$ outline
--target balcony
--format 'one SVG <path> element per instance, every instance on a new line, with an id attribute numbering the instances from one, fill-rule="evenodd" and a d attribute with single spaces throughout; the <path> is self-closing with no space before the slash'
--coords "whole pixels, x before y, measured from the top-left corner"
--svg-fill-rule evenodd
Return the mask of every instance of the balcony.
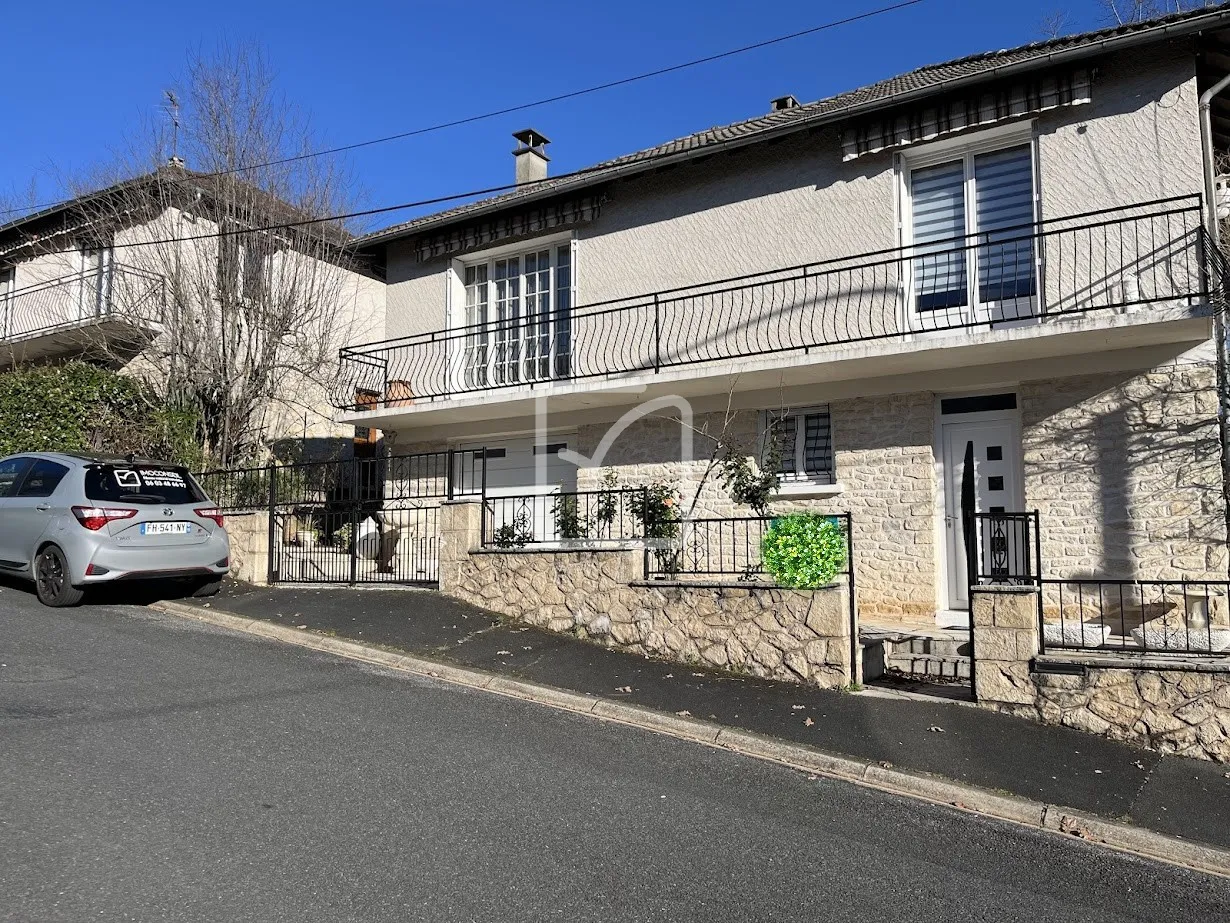
<path id="1" fill-rule="evenodd" d="M 0 370 L 17 364 L 91 352 L 129 352 L 153 332 L 162 321 L 165 302 L 165 282 L 162 276 L 126 266 L 113 264 L 101 269 L 51 279 L 0 295 Z"/>
<path id="2" fill-rule="evenodd" d="M 1223 261 L 1206 246 L 1199 197 L 1187 196 L 1077 215 L 918 246 L 874 252 L 545 314 L 502 317 L 500 321 L 342 349 L 336 404 L 352 420 L 387 426 L 484 418 L 528 411 L 539 396 L 564 409 L 627 401 L 629 392 L 645 395 L 664 390 L 685 396 L 714 393 L 715 382 L 740 375 L 740 388 L 753 389 L 1087 353 L 1091 351 L 1199 341 L 1209 336 L 1210 296 L 1221 287 Z"/>

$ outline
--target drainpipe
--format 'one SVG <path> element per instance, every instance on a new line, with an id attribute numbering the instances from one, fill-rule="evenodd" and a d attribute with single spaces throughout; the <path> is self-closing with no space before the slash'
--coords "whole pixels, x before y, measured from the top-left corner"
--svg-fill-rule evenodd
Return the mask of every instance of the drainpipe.
<path id="1" fill-rule="evenodd" d="M 1219 437 L 1221 452 L 1223 506 L 1226 540 L 1230 545 L 1230 374 L 1228 370 L 1225 287 L 1224 280 L 1218 279 L 1214 310 L 1214 335 L 1215 339 Z M 1215 170 L 1211 110 L 1213 98 L 1230 85 L 1230 73 L 1203 92 L 1199 98 L 1199 112 L 1203 159 L 1204 185 L 1204 209 L 1208 242 L 1215 252 L 1221 253 L 1220 230 L 1216 204 Z M 1230 560 L 1226 566 L 1230 574 Z"/>

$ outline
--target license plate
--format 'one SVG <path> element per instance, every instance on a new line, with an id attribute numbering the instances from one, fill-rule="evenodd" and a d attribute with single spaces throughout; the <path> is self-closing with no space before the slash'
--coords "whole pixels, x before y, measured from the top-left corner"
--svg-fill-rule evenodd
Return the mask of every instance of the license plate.
<path id="1" fill-rule="evenodd" d="M 142 535 L 192 534 L 192 524 L 183 522 L 148 522 L 141 524 L 140 531 Z"/>

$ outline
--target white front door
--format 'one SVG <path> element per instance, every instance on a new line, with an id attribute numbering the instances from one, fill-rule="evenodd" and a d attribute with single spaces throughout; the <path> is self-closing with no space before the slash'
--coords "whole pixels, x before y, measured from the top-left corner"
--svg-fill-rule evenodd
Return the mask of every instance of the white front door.
<path id="1" fill-rule="evenodd" d="M 967 460 L 972 454 L 975 512 L 1017 512 L 1021 510 L 1023 494 L 1020 473 L 1020 437 L 1015 414 L 996 417 L 984 414 L 958 415 L 941 419 L 944 502 L 944 527 L 948 609 L 969 609 L 968 570 L 962 514 L 962 490 Z"/>

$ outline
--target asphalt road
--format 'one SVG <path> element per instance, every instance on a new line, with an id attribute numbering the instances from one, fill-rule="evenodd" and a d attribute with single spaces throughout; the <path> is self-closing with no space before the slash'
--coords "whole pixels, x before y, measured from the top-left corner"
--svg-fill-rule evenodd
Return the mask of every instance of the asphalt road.
<path id="1" fill-rule="evenodd" d="M 53 612 L 12 586 L 0 590 L 0 920 L 152 920 L 338 921 L 743 920 L 1129 920 L 1226 919 L 1230 912 L 1230 883 L 1055 837 L 798 773 L 711 749 L 494 696 L 400 676 L 210 629 L 134 606 L 108 605 Z"/>

